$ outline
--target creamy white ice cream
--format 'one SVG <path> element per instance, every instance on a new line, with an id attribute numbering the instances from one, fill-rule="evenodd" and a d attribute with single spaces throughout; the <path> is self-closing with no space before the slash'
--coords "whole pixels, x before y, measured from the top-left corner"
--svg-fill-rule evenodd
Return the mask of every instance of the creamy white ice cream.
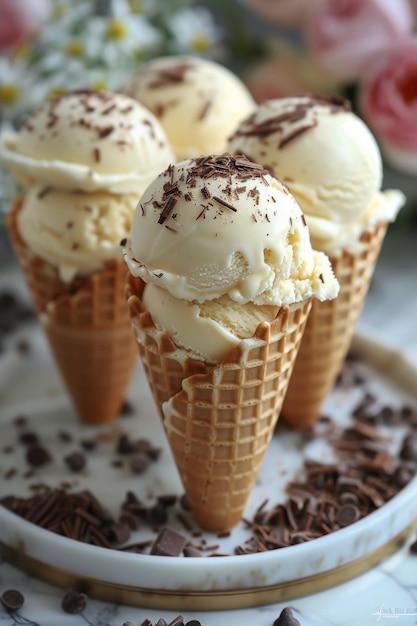
<path id="1" fill-rule="evenodd" d="M 152 113 L 134 99 L 122 94 L 109 92 L 73 91 L 52 99 L 32 114 L 17 133 L 8 133 L 1 138 L 0 159 L 13 174 L 25 185 L 42 184 L 73 191 L 80 190 L 89 192 L 103 189 L 115 193 L 141 193 L 153 178 L 175 159 L 162 127 Z"/>
<path id="2" fill-rule="evenodd" d="M 323 300 L 337 297 L 338 285 L 326 256 L 312 250 L 305 219 L 297 203 L 285 187 L 260 166 L 245 159 L 225 154 L 181 161 L 160 174 L 144 193 L 134 214 L 131 235 L 124 249 L 124 256 L 131 273 L 145 280 L 144 302 L 158 327 L 169 331 L 177 343 L 200 358 L 215 362 L 244 337 L 250 337 L 261 320 L 272 320 L 280 307 L 315 297 Z"/>
<path id="3" fill-rule="evenodd" d="M 89 194 L 56 190 L 47 187 L 31 186 L 25 196 L 22 208 L 18 214 L 17 223 L 20 234 L 31 250 L 37 255 L 58 267 L 61 278 L 65 281 L 71 280 L 76 275 L 86 275 L 103 267 L 105 261 L 112 259 L 121 259 L 120 240 L 129 232 L 132 218 L 138 199 L 136 194 L 125 195 L 105 193 L 100 191 Z"/>
<path id="4" fill-rule="evenodd" d="M 400 191 L 381 192 L 383 172 L 381 155 L 375 138 L 362 120 L 352 112 L 346 102 L 341 100 L 302 96 L 270 100 L 259 105 L 254 113 L 244 120 L 228 142 L 228 150 L 233 153 L 242 153 L 252 160 L 261 164 L 286 184 L 304 212 L 310 230 L 313 246 L 318 249 L 331 251 L 348 246 L 354 246 L 364 229 L 381 221 L 394 220 L 405 199 Z"/>
<path id="5" fill-rule="evenodd" d="M 225 67 L 213 61 L 185 55 L 156 58 L 143 64 L 139 68 L 122 90 L 139 101 L 154 113 L 164 129 L 178 160 L 208 154 L 222 153 L 226 149 L 227 139 L 237 126 L 255 107 L 255 103 L 248 89 L 235 74 Z"/>

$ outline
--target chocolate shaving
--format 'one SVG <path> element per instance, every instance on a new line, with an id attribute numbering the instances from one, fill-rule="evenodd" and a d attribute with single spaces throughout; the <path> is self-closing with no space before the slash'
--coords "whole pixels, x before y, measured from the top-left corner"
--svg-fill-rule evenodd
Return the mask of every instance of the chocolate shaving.
<path id="1" fill-rule="evenodd" d="M 176 197 L 170 196 L 172 197 L 169 197 L 162 209 L 158 222 L 160 224 L 164 224 L 170 215 L 177 201 Z"/>
<path id="2" fill-rule="evenodd" d="M 207 116 L 208 112 L 213 105 L 213 101 L 209 99 L 205 101 L 197 118 L 199 120 L 197 121 L 202 121 Z"/>
<path id="3" fill-rule="evenodd" d="M 217 196 L 213 196 L 213 200 L 214 200 L 219 204 L 224 207 L 233 211 L 236 212 L 237 210 L 234 206 Z"/>
<path id="4" fill-rule="evenodd" d="M 314 123 L 302 126 L 286 136 L 279 141 L 278 148 L 280 149 L 284 147 L 306 132 L 318 125 L 317 122 L 312 122 Z"/>
<path id="5" fill-rule="evenodd" d="M 97 131 L 100 139 L 102 139 L 110 135 L 114 130 L 114 126 L 111 125 L 106 127 L 98 128 Z"/>

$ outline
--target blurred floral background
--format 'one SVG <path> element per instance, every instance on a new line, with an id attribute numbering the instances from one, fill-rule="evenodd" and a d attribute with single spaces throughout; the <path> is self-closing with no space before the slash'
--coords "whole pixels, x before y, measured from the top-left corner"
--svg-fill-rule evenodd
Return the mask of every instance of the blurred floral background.
<path id="1" fill-rule="evenodd" d="M 305 92 L 339 94 L 349 98 L 355 111 L 364 118 L 378 139 L 385 161 L 385 187 L 399 187 L 407 194 L 408 202 L 396 224 L 417 226 L 417 0 L 208 0 L 201 2 L 181 0 L 0 0 L 0 131 L 19 126 L 27 115 L 47 98 L 69 89 L 84 88 L 117 90 L 140 63 L 150 58 L 170 54 L 187 53 L 211 58 L 231 68 L 245 81 L 257 101 Z M 0 212 L 5 211 L 16 192 L 14 180 L 0 167 Z"/>

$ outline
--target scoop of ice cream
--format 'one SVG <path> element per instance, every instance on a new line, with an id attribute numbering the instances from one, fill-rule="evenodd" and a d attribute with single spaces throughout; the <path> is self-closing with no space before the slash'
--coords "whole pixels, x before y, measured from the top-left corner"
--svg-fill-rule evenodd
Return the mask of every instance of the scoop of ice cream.
<path id="1" fill-rule="evenodd" d="M 380 192 L 382 181 L 382 160 L 375 138 L 361 119 L 352 112 L 345 100 L 318 98 L 304 96 L 275 99 L 259 105 L 254 113 L 243 121 L 229 141 L 228 148 L 232 153 L 242 153 L 262 165 L 286 184 L 304 212 L 314 244 L 326 250 L 355 241 L 363 229 L 372 204 L 374 217 L 382 207 L 381 219 L 394 218 L 403 201 L 402 194 L 375 201 Z"/>
<path id="2" fill-rule="evenodd" d="M 163 127 L 176 154 L 177 160 L 208 154 L 222 153 L 226 147 L 228 137 L 242 120 L 254 109 L 255 103 L 248 89 L 236 75 L 220 64 L 197 57 L 182 55 L 157 58 L 143 64 L 129 80 L 123 91 L 138 100 L 155 114 Z"/>
<path id="3" fill-rule="evenodd" d="M 139 195 L 151 180 L 175 159 L 161 125 L 152 113 L 134 99 L 126 95 L 109 92 L 73 91 L 53 99 L 34 112 L 23 125 L 18 133 L 5 134 L 2 139 L 0 158 L 12 173 L 25 185 L 42 184 L 62 189 L 92 191 L 103 189 L 117 193 L 135 193 Z"/>
<path id="4" fill-rule="evenodd" d="M 31 250 L 37 255 L 59 268 L 60 277 L 64 280 L 70 280 L 76 275 L 86 275 L 103 267 L 106 260 L 117 258 L 121 259 L 120 241 L 129 231 L 134 210 L 137 204 L 137 194 L 126 195 L 110 194 L 101 191 L 88 194 L 49 189 L 32 185 L 25 196 L 22 208 L 18 215 L 18 227 L 21 236 Z"/>
<path id="5" fill-rule="evenodd" d="M 313 253 L 305 220 L 297 203 L 285 187 L 262 167 L 245 158 L 225 154 L 185 160 L 169 167 L 150 184 L 140 200 L 132 221 L 131 239 L 124 252 L 131 273 L 170 292 L 176 298 L 203 301 L 227 295 L 238 303 L 254 302 L 259 305 L 279 305 L 300 301 L 313 295 L 325 299 L 334 285 L 326 256 Z"/>
<path id="6" fill-rule="evenodd" d="M 131 235 L 124 249 L 124 256 L 131 273 L 145 280 L 144 302 L 158 327 L 171 333 L 178 345 L 209 361 L 217 361 L 242 338 L 252 336 L 260 321 L 274 319 L 279 306 L 303 301 L 313 296 L 322 300 L 334 298 L 338 292 L 338 284 L 332 272 L 328 258 L 322 253 L 313 251 L 304 217 L 297 203 L 285 187 L 262 167 L 242 157 L 224 154 L 186 160 L 169 167 L 145 191 L 133 217 Z"/>
<path id="7" fill-rule="evenodd" d="M 257 306 L 253 303 L 249 302 L 242 306 L 227 296 L 202 302 L 183 300 L 174 297 L 164 289 L 150 283 L 145 286 L 143 297 L 143 303 L 147 310 L 151 312 L 152 318 L 157 327 L 166 331 L 170 334 L 176 345 L 187 349 L 194 358 L 202 359 L 208 362 L 217 363 L 243 339 L 251 337 L 259 324 L 263 321 L 271 321 L 276 317 L 279 307 L 270 305 Z"/>

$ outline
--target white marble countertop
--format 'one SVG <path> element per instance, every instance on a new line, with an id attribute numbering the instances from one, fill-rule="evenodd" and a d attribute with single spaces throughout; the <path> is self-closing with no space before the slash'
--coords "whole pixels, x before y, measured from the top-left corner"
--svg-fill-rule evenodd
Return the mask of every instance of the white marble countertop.
<path id="1" fill-rule="evenodd" d="M 372 570 L 351 581 L 326 591 L 289 602 L 238 611 L 184 613 L 185 620 L 198 619 L 203 626 L 271 626 L 284 606 L 291 606 L 301 626 L 366 626 L 395 619 L 398 626 L 417 624 L 417 555 L 410 554 L 409 545 L 415 538 L 411 536 L 409 541 L 401 550 Z M 358 325 L 359 330 L 398 349 L 417 365 L 417 232 L 405 233 L 394 230 L 388 234 L 376 270 L 374 280 Z M 25 595 L 25 604 L 16 614 L 7 614 L 0 606 L 0 624 L 6 626 L 21 624 L 45 626 L 79 626 L 87 624 L 94 626 L 121 626 L 127 620 L 138 626 L 147 618 L 154 624 L 162 616 L 168 623 L 179 613 L 175 611 L 161 611 L 114 605 L 89 598 L 84 612 L 79 615 L 67 615 L 60 606 L 65 590 L 50 585 L 27 575 L 6 562 L 0 561 L 0 594 L 7 588 L 16 588 Z M 15 276 L 16 266 L 0 255 L 2 283 L 10 275 Z"/>

